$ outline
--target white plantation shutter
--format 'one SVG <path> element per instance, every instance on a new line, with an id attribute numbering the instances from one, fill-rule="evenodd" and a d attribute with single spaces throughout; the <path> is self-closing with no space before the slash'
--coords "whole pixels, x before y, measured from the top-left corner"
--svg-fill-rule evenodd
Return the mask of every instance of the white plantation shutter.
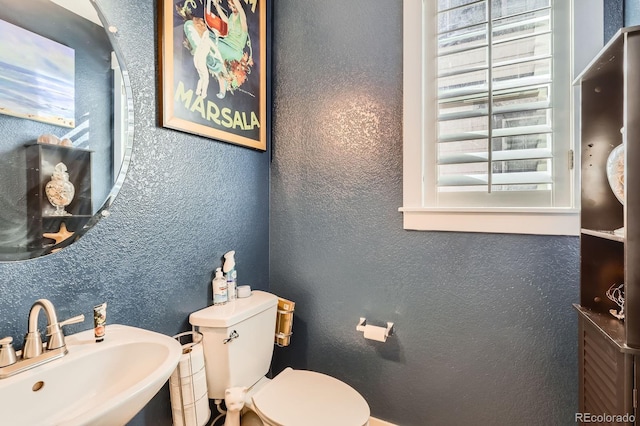
<path id="1" fill-rule="evenodd" d="M 482 206 L 488 203 L 493 206 L 553 206 L 558 197 L 554 179 L 556 175 L 554 153 L 554 105 L 552 101 L 556 86 L 552 72 L 554 68 L 553 15 L 551 0 L 437 0 L 437 75 L 437 130 L 434 167 L 437 205 L 442 206 Z M 562 166 L 568 169 L 568 147 L 565 142 L 564 162 Z"/>
<path id="2" fill-rule="evenodd" d="M 405 229 L 579 235 L 578 185 L 573 166 L 571 63 L 571 9 L 575 0 L 403 0 L 403 85 L 404 89 L 403 140 L 403 208 Z"/>

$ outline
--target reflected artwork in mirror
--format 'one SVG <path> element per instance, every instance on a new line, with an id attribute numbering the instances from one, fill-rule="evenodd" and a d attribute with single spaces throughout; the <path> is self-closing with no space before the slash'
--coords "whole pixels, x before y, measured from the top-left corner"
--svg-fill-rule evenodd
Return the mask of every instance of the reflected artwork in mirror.
<path id="1" fill-rule="evenodd" d="M 108 210 L 124 180 L 130 159 L 133 140 L 133 104 L 128 76 L 115 42 L 116 28 L 108 24 L 95 0 L 30 0 L 26 2 L 0 0 L 0 20 L 21 29 L 12 34 L 29 34 L 17 40 L 7 40 L 8 34 L 0 32 L 0 43 L 9 54 L 0 54 L 0 131 L 2 135 L 0 139 L 0 261 L 28 260 L 57 252 L 83 236 L 100 218 L 108 216 Z M 24 47 L 41 41 L 47 45 L 61 46 L 73 53 L 73 84 L 74 90 L 60 88 L 61 97 L 72 98 L 72 107 L 68 113 L 73 123 L 54 123 L 3 112 L 5 108 L 18 104 L 40 114 L 55 104 L 57 64 L 36 48 Z M 49 90 L 33 90 L 29 82 L 39 73 L 47 74 Z M 27 60 L 18 60 L 18 55 L 26 56 L 26 51 L 33 52 Z"/>

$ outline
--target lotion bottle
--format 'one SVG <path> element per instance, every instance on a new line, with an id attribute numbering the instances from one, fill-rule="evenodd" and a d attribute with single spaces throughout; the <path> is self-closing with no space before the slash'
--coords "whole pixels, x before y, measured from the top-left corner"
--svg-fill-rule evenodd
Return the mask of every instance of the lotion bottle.
<path id="1" fill-rule="evenodd" d="M 217 268 L 215 272 L 215 276 L 212 282 L 213 292 L 213 305 L 221 305 L 227 303 L 228 299 L 227 286 L 227 282 L 222 272 L 221 268 Z"/>
<path id="2" fill-rule="evenodd" d="M 227 285 L 228 300 L 231 301 L 236 299 L 237 295 L 237 272 L 235 266 L 235 258 L 234 260 L 235 251 L 228 251 L 224 256 L 225 262 L 224 260 L 223 270 L 225 274 Z"/>

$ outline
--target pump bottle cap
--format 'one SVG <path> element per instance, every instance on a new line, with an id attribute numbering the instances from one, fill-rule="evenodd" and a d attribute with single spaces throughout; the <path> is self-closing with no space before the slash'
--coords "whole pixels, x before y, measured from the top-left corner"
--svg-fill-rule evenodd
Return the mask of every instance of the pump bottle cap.
<path id="1" fill-rule="evenodd" d="M 235 251 L 228 251 L 224 256 L 225 261 L 224 264 L 224 272 L 226 273 L 235 268 L 235 258 L 234 260 Z"/>
<path id="2" fill-rule="evenodd" d="M 218 267 L 215 272 L 215 278 L 223 278 L 222 268 Z"/>

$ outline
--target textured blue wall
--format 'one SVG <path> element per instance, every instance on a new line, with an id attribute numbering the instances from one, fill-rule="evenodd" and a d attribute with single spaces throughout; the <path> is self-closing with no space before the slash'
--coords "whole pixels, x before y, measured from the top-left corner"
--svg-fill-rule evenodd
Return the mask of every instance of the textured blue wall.
<path id="1" fill-rule="evenodd" d="M 190 328 L 187 315 L 210 304 L 212 271 L 221 264 L 221 257 L 227 250 L 236 249 L 240 284 L 249 284 L 258 289 L 268 289 L 269 154 L 158 127 L 155 1 L 149 0 L 133 2 L 125 0 L 100 1 L 109 19 L 120 31 L 118 38 L 129 71 L 134 94 L 135 124 L 134 158 L 126 180 L 111 210 L 112 214 L 76 243 L 59 253 L 35 260 L 0 264 L 0 335 L 16 337 L 19 346 L 26 331 L 28 312 L 32 302 L 39 298 L 49 298 L 55 304 L 60 319 L 83 313 L 88 317 L 84 324 L 68 327 L 70 333 L 92 327 L 92 307 L 103 300 L 108 302 L 108 323 L 131 324 L 171 335 Z M 133 424 L 162 425 L 172 424 L 166 388 L 135 420 Z"/>
<path id="2" fill-rule="evenodd" d="M 369 401 L 374 416 L 405 425 L 572 425 L 577 407 L 577 320 L 570 303 L 578 301 L 579 238 L 404 231 L 398 207 L 402 206 L 402 10 L 400 2 L 276 0 L 274 16 L 274 115 L 270 244 L 271 254 L 270 289 L 297 302 L 292 346 L 276 350 L 275 371 L 287 365 L 329 373 L 356 387 Z M 397 334 L 384 343 L 365 340 L 354 328 L 361 315 L 376 326 L 395 321 Z"/>
<path id="3" fill-rule="evenodd" d="M 604 0 L 603 4 L 604 20 L 604 40 L 606 44 L 619 29 L 625 25 L 625 9 L 627 5 L 627 0 Z"/>
<path id="4" fill-rule="evenodd" d="M 624 26 L 631 26 L 640 25 L 640 5 L 637 0 L 624 0 Z"/>
<path id="5" fill-rule="evenodd" d="M 617 31 L 621 26 L 633 26 L 640 25 L 640 3 L 636 0 L 604 0 L 604 8 L 605 40 L 608 41 Z"/>

